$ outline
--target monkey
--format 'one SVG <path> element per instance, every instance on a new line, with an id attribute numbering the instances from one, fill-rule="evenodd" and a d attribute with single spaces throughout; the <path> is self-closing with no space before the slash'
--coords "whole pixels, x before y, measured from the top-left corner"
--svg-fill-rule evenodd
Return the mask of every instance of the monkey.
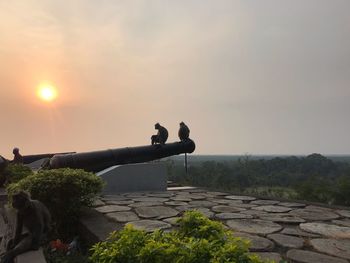
<path id="1" fill-rule="evenodd" d="M 12 163 L 17 164 L 23 164 L 23 156 L 20 154 L 19 149 L 20 148 L 15 147 L 13 150 L 14 158 L 12 162 Z"/>
<path id="2" fill-rule="evenodd" d="M 178 133 L 179 139 L 180 137 L 181 142 L 188 140 L 189 138 L 190 131 L 188 127 L 184 122 L 180 122 L 180 127 Z"/>
<path id="3" fill-rule="evenodd" d="M 159 130 L 158 131 L 157 135 L 152 135 L 151 140 L 151 144 L 153 145 L 157 143 L 164 145 L 168 138 L 168 132 L 166 128 L 162 126 L 158 123 L 155 124 L 155 129 Z"/>
<path id="4" fill-rule="evenodd" d="M 12 206 L 17 210 L 17 214 L 14 238 L 9 241 L 7 245 L 5 254 L 1 258 L 1 263 L 12 263 L 16 256 L 30 250 L 38 250 L 43 243 L 46 236 L 50 230 L 51 216 L 46 206 L 41 202 L 37 200 L 32 200 L 26 192 L 20 191 L 12 196 Z M 24 226 L 28 232 L 23 235 L 21 234 Z"/>

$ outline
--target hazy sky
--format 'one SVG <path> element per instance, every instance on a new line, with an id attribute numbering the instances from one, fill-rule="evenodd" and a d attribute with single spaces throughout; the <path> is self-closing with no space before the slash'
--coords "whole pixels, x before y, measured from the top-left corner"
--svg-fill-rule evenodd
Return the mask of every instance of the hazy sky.
<path id="1" fill-rule="evenodd" d="M 0 111 L 1 127 L 0 154 L 10 157 L 13 146 L 19 146 L 24 154 L 60 151 L 86 151 L 148 144 L 157 121 L 167 127 L 170 133 L 169 141 L 177 140 L 178 122 L 185 121 L 191 129 L 191 136 L 197 145 L 196 154 L 267 154 L 350 153 L 350 0 L 200 0 L 196 1 L 188 0 L 139 0 L 73 0 L 69 1 L 49 0 L 0 0 Z M 41 82 L 47 82 L 57 87 L 59 97 L 53 104 L 44 103 L 37 98 L 36 89 Z"/>

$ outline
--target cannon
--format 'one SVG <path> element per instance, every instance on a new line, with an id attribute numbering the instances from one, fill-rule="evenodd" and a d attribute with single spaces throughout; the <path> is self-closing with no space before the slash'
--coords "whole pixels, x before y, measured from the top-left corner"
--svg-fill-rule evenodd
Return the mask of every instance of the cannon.
<path id="1" fill-rule="evenodd" d="M 76 153 L 74 152 L 64 152 L 62 153 L 47 153 L 43 154 L 25 155 L 23 157 L 23 164 L 28 164 L 44 159 L 48 158 L 52 158 L 54 156 L 58 154 L 67 154 Z"/>
<path id="2" fill-rule="evenodd" d="M 97 151 L 79 153 L 59 154 L 53 156 L 47 164 L 45 168 L 50 169 L 66 168 L 83 169 L 92 172 L 97 172 L 112 166 L 126 164 L 130 164 L 146 162 L 184 153 L 192 153 L 195 149 L 195 143 L 190 139 L 186 140 L 186 141 L 170 143 L 162 145 L 158 144 L 154 145 L 131 147 L 120 148 Z"/>

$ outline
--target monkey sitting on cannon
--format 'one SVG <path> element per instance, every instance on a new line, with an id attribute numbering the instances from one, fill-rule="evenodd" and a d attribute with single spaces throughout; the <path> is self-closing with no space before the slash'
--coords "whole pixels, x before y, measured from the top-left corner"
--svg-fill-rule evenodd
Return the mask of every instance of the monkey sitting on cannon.
<path id="1" fill-rule="evenodd" d="M 151 140 L 151 144 L 153 145 L 157 143 L 164 145 L 168 138 L 168 132 L 166 128 L 162 126 L 158 123 L 155 124 L 155 129 L 159 130 L 157 131 L 159 132 L 155 135 L 152 135 Z"/>
<path id="2" fill-rule="evenodd" d="M 181 142 L 185 141 L 189 139 L 190 130 L 187 125 L 184 122 L 180 122 L 180 127 L 178 133 L 179 138 L 181 141 Z"/>
<path id="3" fill-rule="evenodd" d="M 9 241 L 7 245 L 5 254 L 1 258 L 0 263 L 12 263 L 16 256 L 30 250 L 38 250 L 43 243 L 50 229 L 51 217 L 49 211 L 43 203 L 37 200 L 32 200 L 28 194 L 22 191 L 12 196 L 12 205 L 17 211 L 17 215 L 14 238 Z M 23 226 L 28 232 L 22 235 Z"/>

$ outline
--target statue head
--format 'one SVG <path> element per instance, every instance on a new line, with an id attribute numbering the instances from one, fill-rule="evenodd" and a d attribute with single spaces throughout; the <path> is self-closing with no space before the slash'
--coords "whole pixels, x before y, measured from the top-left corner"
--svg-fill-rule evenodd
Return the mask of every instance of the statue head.
<path id="1" fill-rule="evenodd" d="M 160 128 L 160 124 L 158 123 L 155 124 L 155 129 L 159 129 Z"/>
<path id="2" fill-rule="evenodd" d="M 186 124 L 184 122 L 180 122 L 180 126 L 184 126 Z"/>

